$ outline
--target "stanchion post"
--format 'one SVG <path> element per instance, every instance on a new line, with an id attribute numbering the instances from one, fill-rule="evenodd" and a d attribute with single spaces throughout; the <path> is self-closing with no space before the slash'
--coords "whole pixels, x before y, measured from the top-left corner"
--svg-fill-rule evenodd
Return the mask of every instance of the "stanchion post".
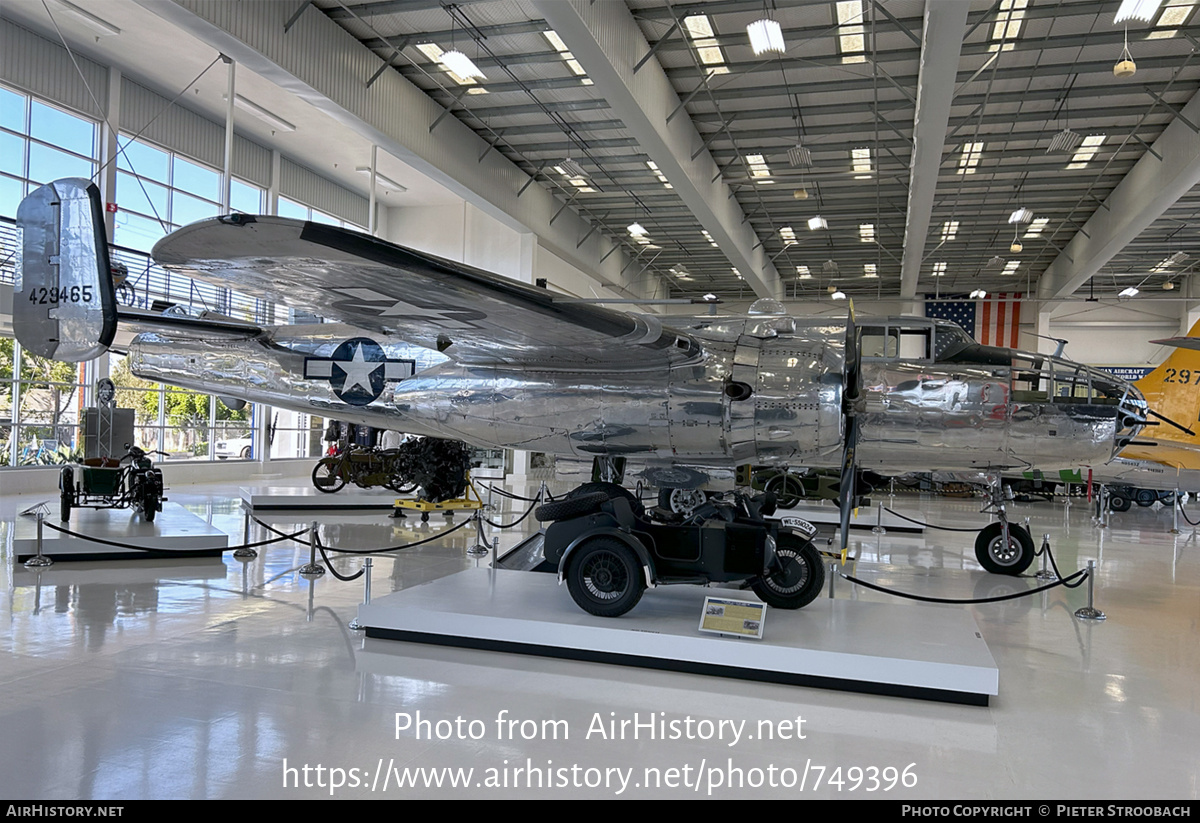
<path id="1" fill-rule="evenodd" d="M 37 512 L 36 531 L 36 556 L 25 561 L 24 566 L 27 568 L 32 568 L 47 567 L 53 564 L 53 560 L 43 554 L 44 532 L 44 512 L 40 510 Z"/>
<path id="2" fill-rule="evenodd" d="M 1172 510 L 1173 508 L 1173 518 L 1172 527 L 1169 533 L 1177 535 L 1181 533 L 1178 526 L 1179 498 L 1179 490 L 1175 488 L 1174 492 Z"/>
<path id="3" fill-rule="evenodd" d="M 373 558 L 369 556 L 364 559 L 363 571 L 364 587 L 364 598 L 363 605 L 369 605 L 371 600 L 371 579 L 373 563 Z M 361 630 L 365 630 L 366 627 L 361 624 L 356 617 L 346 625 L 349 629 L 357 631 Z"/>
<path id="4" fill-rule="evenodd" d="M 886 530 L 882 525 L 883 506 L 882 501 L 879 501 L 877 505 L 877 523 L 872 529 L 872 533 L 876 535 L 882 535 L 886 534 Z"/>
<path id="5" fill-rule="evenodd" d="M 318 535 L 318 523 L 314 520 L 310 526 L 309 536 L 310 550 L 310 556 L 309 563 L 302 566 L 299 570 L 300 576 L 308 578 L 317 578 L 324 575 L 326 571 L 325 568 L 316 562 L 317 543 Z"/>
<path id="6" fill-rule="evenodd" d="M 466 550 L 467 554 L 473 556 L 482 556 L 487 554 L 491 545 L 484 534 L 482 513 L 480 510 L 476 510 L 473 517 L 475 523 L 477 538 L 475 544 Z"/>
<path id="7" fill-rule="evenodd" d="M 1088 620 L 1101 621 L 1106 619 L 1106 614 L 1094 607 L 1094 560 L 1088 559 L 1088 566 L 1087 580 L 1088 584 L 1088 606 L 1079 609 L 1074 613 L 1077 618 Z"/>
<path id="8" fill-rule="evenodd" d="M 1035 578 L 1041 580 L 1048 580 L 1055 579 L 1054 573 L 1048 569 L 1049 554 L 1050 552 L 1049 533 L 1044 533 L 1043 538 L 1043 543 L 1040 550 L 1041 558 L 1041 565 L 1039 571 L 1035 574 Z"/>
<path id="9" fill-rule="evenodd" d="M 831 562 L 829 568 L 829 599 L 834 599 L 835 595 L 835 582 L 838 576 L 838 564 L 835 562 Z"/>

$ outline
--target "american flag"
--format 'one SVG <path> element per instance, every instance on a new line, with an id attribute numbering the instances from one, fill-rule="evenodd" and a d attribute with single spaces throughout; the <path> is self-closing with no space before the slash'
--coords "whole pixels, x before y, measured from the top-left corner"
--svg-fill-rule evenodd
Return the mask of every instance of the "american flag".
<path id="1" fill-rule="evenodd" d="M 1021 293 L 990 294 L 980 301 L 966 299 L 962 294 L 942 300 L 925 300 L 925 317 L 950 320 L 957 323 L 981 344 L 1017 348 L 1019 341 L 1020 305 Z"/>

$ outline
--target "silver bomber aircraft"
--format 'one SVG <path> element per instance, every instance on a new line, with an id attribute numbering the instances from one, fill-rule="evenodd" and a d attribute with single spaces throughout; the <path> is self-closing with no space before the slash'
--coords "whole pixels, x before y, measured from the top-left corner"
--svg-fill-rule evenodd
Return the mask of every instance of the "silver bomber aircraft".
<path id="1" fill-rule="evenodd" d="M 1137 389 L 1109 375 L 1063 359 L 980 345 L 952 322 L 910 318 L 871 320 L 789 317 L 775 301 L 759 301 L 747 316 L 682 317 L 635 314 L 567 300 L 548 291 L 337 227 L 276 217 L 234 214 L 185 226 L 155 244 L 154 260 L 172 271 L 331 320 L 325 324 L 261 326 L 229 319 L 157 316 L 116 310 L 95 189 L 83 180 L 64 180 L 38 189 L 20 207 L 23 265 L 14 296 L 16 334 L 29 351 L 65 361 L 93 358 L 110 344 L 117 319 L 151 326 L 129 346 L 130 367 L 137 376 L 187 388 L 410 433 L 463 440 L 476 446 L 527 449 L 577 458 L 623 459 L 646 468 L 653 485 L 696 487 L 743 464 L 874 469 L 881 472 L 1019 469 L 1105 463 L 1145 425 L 1146 404 Z"/>

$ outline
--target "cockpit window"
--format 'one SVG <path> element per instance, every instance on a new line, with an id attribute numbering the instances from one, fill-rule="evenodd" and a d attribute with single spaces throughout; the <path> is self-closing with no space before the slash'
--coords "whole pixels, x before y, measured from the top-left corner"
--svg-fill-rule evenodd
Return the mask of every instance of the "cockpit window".
<path id="1" fill-rule="evenodd" d="M 905 328 L 887 326 L 889 327 L 864 327 L 861 332 L 860 343 L 860 350 L 862 357 L 871 359 L 915 361 L 927 362 L 931 359 L 932 345 L 931 347 L 932 329 L 928 327 Z"/>

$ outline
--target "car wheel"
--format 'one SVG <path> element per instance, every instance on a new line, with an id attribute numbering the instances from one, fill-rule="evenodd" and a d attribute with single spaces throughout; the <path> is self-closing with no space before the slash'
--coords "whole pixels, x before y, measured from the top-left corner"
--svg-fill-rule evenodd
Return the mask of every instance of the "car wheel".
<path id="1" fill-rule="evenodd" d="M 589 541 L 575 550 L 570 559 L 566 577 L 569 592 L 577 604 L 586 611 L 596 616 L 615 617 L 628 612 L 639 602 L 645 587 L 638 558 L 630 547 L 615 538 L 600 537 Z"/>
<path id="2" fill-rule="evenodd" d="M 608 494 L 601 492 L 594 492 L 589 494 L 566 498 L 541 505 L 535 509 L 534 516 L 540 522 L 553 521 L 577 517 L 599 511 L 601 504 L 609 499 Z"/>
<path id="3" fill-rule="evenodd" d="M 249 459 L 251 456 L 252 447 L 249 444 L 241 449 L 240 456 L 241 459 Z"/>
<path id="4" fill-rule="evenodd" d="M 703 491 L 696 489 L 664 488 L 659 491 L 658 505 L 674 514 L 681 515 L 685 517 L 690 516 L 693 511 L 707 501 L 707 496 Z"/>
<path id="5" fill-rule="evenodd" d="M 1003 526 L 999 522 L 990 524 L 980 531 L 975 542 L 976 558 L 986 571 L 995 574 L 1020 575 L 1031 565 L 1035 555 L 1034 543 L 1028 531 L 1022 526 L 1015 524 L 1008 524 L 1009 538 L 1006 546 L 1003 537 Z"/>
<path id="6" fill-rule="evenodd" d="M 1135 495 L 1135 501 L 1139 507 L 1150 507 L 1157 501 L 1158 496 L 1155 491 L 1147 489 L 1139 489 Z"/>
<path id="7" fill-rule="evenodd" d="M 769 492 L 775 495 L 778 508 L 788 509 L 793 507 L 803 499 L 804 495 L 803 485 L 797 479 L 785 474 L 781 474 L 770 479 L 764 486 L 764 491 Z"/>
<path id="8" fill-rule="evenodd" d="M 751 588 L 758 597 L 772 607 L 784 609 L 799 609 L 813 601 L 820 593 L 824 585 L 825 573 L 819 554 L 809 541 L 781 535 L 776 550 L 776 567 L 751 583 Z"/>
<path id="9" fill-rule="evenodd" d="M 320 460 L 314 468 L 312 475 L 313 484 L 319 491 L 327 493 L 335 493 L 339 491 L 346 485 L 346 480 L 340 473 L 341 458 L 329 457 Z"/>

